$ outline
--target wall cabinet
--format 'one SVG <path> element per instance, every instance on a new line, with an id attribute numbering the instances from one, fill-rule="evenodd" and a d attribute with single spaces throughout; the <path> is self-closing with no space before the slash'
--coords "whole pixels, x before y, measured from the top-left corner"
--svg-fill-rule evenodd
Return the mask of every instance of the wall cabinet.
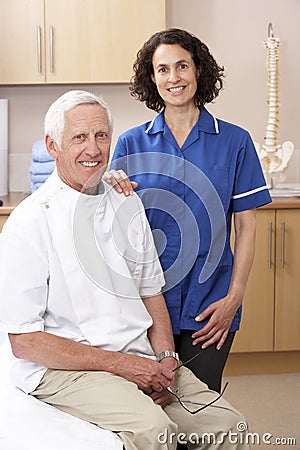
<path id="1" fill-rule="evenodd" d="M 246 291 L 241 329 L 237 334 L 231 352 L 291 351 L 300 350 L 300 250 L 300 200 L 295 200 L 292 204 L 292 208 L 276 208 L 276 200 L 272 207 L 262 208 L 257 211 L 257 229 L 256 252 L 253 266 Z"/>
<path id="2" fill-rule="evenodd" d="M 0 84 L 79 83 L 128 82 L 132 74 L 132 67 L 137 52 L 144 42 L 155 32 L 165 28 L 165 0 L 155 0 L 151 2 L 143 0 L 67 0 L 0 0 L 1 13 L 0 18 Z"/>

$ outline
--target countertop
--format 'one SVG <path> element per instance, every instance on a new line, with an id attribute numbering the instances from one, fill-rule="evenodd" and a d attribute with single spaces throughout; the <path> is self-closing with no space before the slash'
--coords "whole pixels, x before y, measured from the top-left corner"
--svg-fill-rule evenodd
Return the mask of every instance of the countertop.
<path id="1" fill-rule="evenodd" d="M 272 202 L 257 209 L 296 209 L 300 208 L 300 197 L 272 197 Z"/>
<path id="2" fill-rule="evenodd" d="M 0 215 L 9 215 L 14 208 L 23 200 L 29 195 L 21 192 L 12 192 L 5 196 L 2 196 L 1 199 L 3 202 L 3 206 L 0 207 Z M 300 197 L 288 197 L 281 198 L 273 197 L 272 203 L 263 206 L 258 209 L 296 209 L 300 208 Z"/>
<path id="3" fill-rule="evenodd" d="M 15 207 L 23 200 L 29 195 L 21 192 L 12 192 L 7 195 L 3 196 L 0 196 L 0 198 L 3 202 L 3 204 L 0 208 L 0 215 L 6 215 L 10 214 Z"/>

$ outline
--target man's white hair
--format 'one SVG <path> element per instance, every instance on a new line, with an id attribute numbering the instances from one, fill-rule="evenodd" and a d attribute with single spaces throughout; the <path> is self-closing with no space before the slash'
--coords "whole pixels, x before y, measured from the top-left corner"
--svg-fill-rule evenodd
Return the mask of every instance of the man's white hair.
<path id="1" fill-rule="evenodd" d="M 61 142 L 65 124 L 65 112 L 79 105 L 86 104 L 99 104 L 106 112 L 111 133 L 113 128 L 111 112 L 103 98 L 87 91 L 77 90 L 73 90 L 65 93 L 51 104 L 45 116 L 44 125 L 44 129 L 45 135 L 49 135 L 57 144 L 60 149 L 61 147 Z"/>

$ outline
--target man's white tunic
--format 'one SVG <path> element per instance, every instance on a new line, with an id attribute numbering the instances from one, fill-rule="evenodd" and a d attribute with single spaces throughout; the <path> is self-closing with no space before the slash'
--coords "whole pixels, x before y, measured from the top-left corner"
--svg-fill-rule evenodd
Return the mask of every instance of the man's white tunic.
<path id="1" fill-rule="evenodd" d="M 147 330 L 153 323 L 140 297 L 153 295 L 161 291 L 164 281 L 151 233 L 142 205 L 137 195 L 126 197 L 117 193 L 103 182 L 101 194 L 93 196 L 85 195 L 67 186 L 59 177 L 55 171 L 42 186 L 15 209 L 6 223 L 0 236 L 0 330 L 10 333 L 20 333 L 44 331 L 103 349 L 141 355 L 154 359 L 154 354 L 147 336 Z M 14 384 L 26 392 L 31 392 L 40 382 L 46 368 L 24 360 L 13 359 L 12 376 Z"/>

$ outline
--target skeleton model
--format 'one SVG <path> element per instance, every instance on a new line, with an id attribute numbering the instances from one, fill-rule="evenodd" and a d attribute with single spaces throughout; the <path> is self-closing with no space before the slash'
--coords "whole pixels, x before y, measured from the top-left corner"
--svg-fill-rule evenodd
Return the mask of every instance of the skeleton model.
<path id="1" fill-rule="evenodd" d="M 265 136 L 263 145 L 256 143 L 255 144 L 262 166 L 268 186 L 271 188 L 273 184 L 273 180 L 280 181 L 284 181 L 284 172 L 288 165 L 294 149 L 294 144 L 290 141 L 285 142 L 280 146 L 278 137 L 279 131 L 279 111 L 280 107 L 279 94 L 279 48 L 280 40 L 274 36 L 272 24 L 268 24 L 268 37 L 264 42 L 268 52 L 267 60 L 268 82 L 268 92 L 267 96 L 268 112 L 268 117 Z"/>

